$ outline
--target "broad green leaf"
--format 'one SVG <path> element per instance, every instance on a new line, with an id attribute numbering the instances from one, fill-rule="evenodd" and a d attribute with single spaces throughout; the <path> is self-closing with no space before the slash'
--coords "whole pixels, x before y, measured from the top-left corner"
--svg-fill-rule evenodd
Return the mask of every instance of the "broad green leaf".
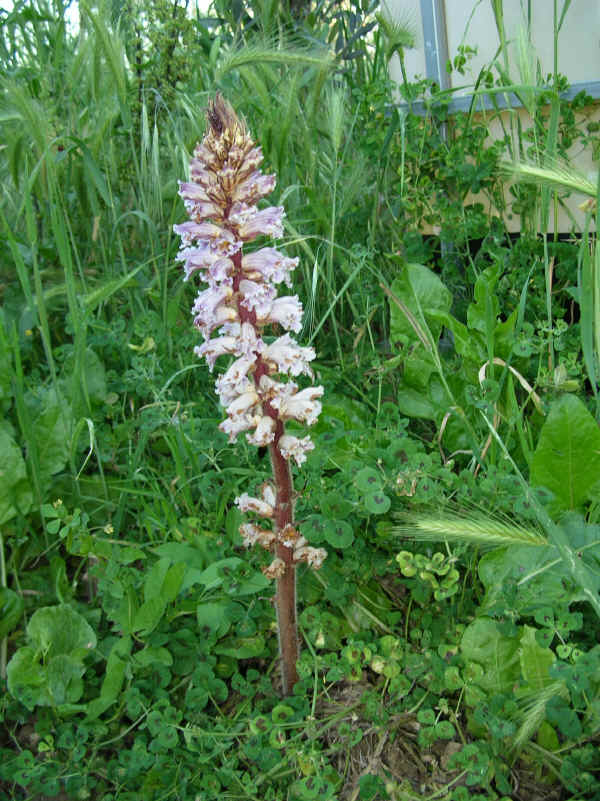
<path id="1" fill-rule="evenodd" d="M 437 372 L 437 368 L 434 360 L 430 352 L 420 347 L 414 349 L 404 361 L 403 386 L 408 386 L 421 393 L 427 393 L 429 383 L 433 374 Z"/>
<path id="2" fill-rule="evenodd" d="M 162 586 L 171 561 L 167 558 L 162 558 L 157 561 L 147 573 L 144 582 L 144 600 L 147 601 L 151 599 L 162 597 Z"/>
<path id="3" fill-rule="evenodd" d="M 229 557 L 217 561 L 207 567 L 197 578 L 198 583 L 205 585 L 207 589 L 214 589 L 221 586 L 225 580 L 221 572 L 226 569 L 236 569 L 243 561 L 237 557 Z"/>
<path id="4" fill-rule="evenodd" d="M 560 560 L 557 548 L 550 546 L 513 546 L 509 548 L 500 548 L 483 555 L 480 559 L 478 569 L 479 577 L 486 590 L 480 611 L 485 612 L 498 603 L 506 603 L 505 598 L 507 587 L 516 586 L 516 598 L 510 602 L 516 604 L 519 611 L 529 614 L 546 605 L 548 598 L 552 598 L 554 603 L 566 606 L 578 600 L 584 600 L 584 595 L 571 579 L 567 566 Z M 547 565 L 552 565 L 547 569 L 543 569 Z"/>
<path id="5" fill-rule="evenodd" d="M 168 667 L 173 664 L 173 658 L 169 650 L 163 647 L 147 647 L 142 650 L 135 653 L 133 660 L 136 667 L 147 667 L 156 664 L 160 664 Z"/>
<path id="6" fill-rule="evenodd" d="M 199 547 L 195 547 L 184 543 L 166 543 L 155 548 L 154 551 L 157 555 L 168 559 L 171 564 L 183 563 L 186 568 L 179 591 L 183 592 L 197 583 L 201 583 L 201 578 L 206 567 L 207 561 L 207 553 Z"/>
<path id="7" fill-rule="evenodd" d="M 522 676 L 527 683 L 527 690 L 542 690 L 555 680 L 550 677 L 549 670 L 556 659 L 550 648 L 545 648 L 539 645 L 536 639 L 536 629 L 524 625 L 518 650 Z"/>
<path id="8" fill-rule="evenodd" d="M 196 547 L 183 543 L 170 542 L 160 545 L 153 549 L 153 552 L 162 557 L 168 558 L 170 563 L 183 562 L 191 567 L 202 570 L 205 568 L 205 560 L 203 552 Z"/>
<path id="9" fill-rule="evenodd" d="M 457 353 L 465 358 L 481 362 L 482 349 L 478 347 L 480 340 L 474 336 L 468 328 L 449 313 L 438 311 L 433 315 L 437 321 L 451 331 L 454 339 L 454 346 Z"/>
<path id="10" fill-rule="evenodd" d="M 70 447 L 70 435 L 73 421 L 71 409 L 68 403 L 53 390 L 48 390 L 45 395 L 43 409 L 34 421 L 33 432 L 38 445 L 38 449 L 41 471 L 47 478 L 63 470 L 69 457 Z"/>
<path id="11" fill-rule="evenodd" d="M 320 498 L 320 505 L 323 515 L 330 518 L 346 519 L 353 512 L 353 505 L 341 492 L 329 491 Z"/>
<path id="12" fill-rule="evenodd" d="M 501 635 L 494 621 L 488 618 L 478 618 L 469 625 L 464 632 L 461 640 L 460 647 L 464 660 L 468 663 L 473 662 L 480 667 L 475 683 L 483 690 L 489 693 L 510 693 L 514 684 L 518 679 L 520 674 L 519 649 L 519 641 L 517 637 L 512 638 Z"/>
<path id="13" fill-rule="evenodd" d="M 549 700 L 546 706 L 546 716 L 549 722 L 557 727 L 566 738 L 575 741 L 581 737 L 582 731 L 581 722 L 575 709 L 570 705 L 566 699 L 560 696 L 556 695 Z"/>
<path id="14" fill-rule="evenodd" d="M 369 414 L 367 408 L 362 404 L 354 399 L 334 394 L 327 395 L 323 403 L 323 411 L 314 429 L 317 433 L 328 430 L 331 425 L 330 421 L 335 420 L 340 421 L 346 430 L 360 429 L 365 428 L 369 419 Z M 332 380 L 334 377 L 335 371 L 332 371 Z"/>
<path id="15" fill-rule="evenodd" d="M 67 604 L 54 607 L 41 608 L 32 615 L 26 630 L 28 640 L 31 644 L 18 649 L 7 667 L 8 686 L 11 693 L 31 710 L 37 705 L 54 706 L 77 703 L 83 692 L 84 657 L 96 644 L 95 633 L 84 618 Z"/>
<path id="16" fill-rule="evenodd" d="M 234 556 L 217 561 L 197 576 L 196 581 L 206 586 L 207 589 L 214 589 L 220 587 L 224 583 L 225 578 L 222 574 L 223 570 L 228 570 L 232 571 L 245 561 Z M 236 595 L 245 595 L 254 594 L 263 591 L 270 586 L 270 582 L 260 571 L 256 571 L 241 581 L 236 589 Z"/>
<path id="17" fill-rule="evenodd" d="M 83 374 L 81 378 L 85 383 L 86 389 L 89 396 L 92 400 L 103 402 L 107 395 L 107 389 L 105 368 L 102 362 L 94 350 L 88 347 L 85 351 L 85 356 L 81 366 Z M 75 366 L 75 357 L 73 350 L 65 361 L 64 370 L 68 373 L 72 373 Z"/>
<path id="18" fill-rule="evenodd" d="M 402 386 L 398 392 L 396 399 L 399 410 L 404 416 L 408 417 L 430 419 L 435 419 L 436 415 L 436 409 L 432 402 L 421 392 L 408 386 Z"/>
<path id="19" fill-rule="evenodd" d="M 134 618 L 132 631 L 139 632 L 141 636 L 146 636 L 154 630 L 160 621 L 165 611 L 166 605 L 165 601 L 161 598 L 150 598 L 143 603 L 137 611 Z"/>
<path id="20" fill-rule="evenodd" d="M 496 320 L 500 310 L 500 304 L 495 292 L 499 271 L 498 266 L 485 268 L 479 275 L 474 285 L 474 300 L 467 309 L 467 319 L 468 327 L 478 331 L 485 336 L 493 336 L 493 332 L 496 325 Z"/>
<path id="21" fill-rule="evenodd" d="M 99 697 L 91 701 L 87 706 L 87 718 L 92 720 L 98 717 L 116 701 L 119 696 L 125 676 L 125 672 L 128 664 L 132 646 L 132 639 L 127 636 L 116 641 L 112 647 L 108 657 L 104 678 Z"/>
<path id="22" fill-rule="evenodd" d="M 257 635 L 250 637 L 234 637 L 225 639 L 214 648 L 215 653 L 239 659 L 245 659 L 259 657 L 264 651 L 265 645 L 265 641 L 262 635 Z"/>
<path id="23" fill-rule="evenodd" d="M 58 654 L 49 660 L 45 668 L 48 691 L 53 706 L 76 703 L 81 697 L 83 693 L 83 685 L 82 676 L 85 670 L 84 665 L 78 660 L 73 658 L 67 654 Z"/>
<path id="24" fill-rule="evenodd" d="M 322 515 L 311 515 L 301 522 L 300 528 L 302 535 L 308 540 L 311 545 L 318 545 L 325 541 L 328 528 L 330 523 L 329 519 Z"/>
<path id="25" fill-rule="evenodd" d="M 46 681 L 46 672 L 36 657 L 36 648 L 25 646 L 16 651 L 7 666 L 7 684 L 9 692 L 29 709 L 33 710 L 37 705 L 52 705 Z"/>
<path id="26" fill-rule="evenodd" d="M 128 587 L 120 602 L 119 606 L 114 615 L 114 619 L 118 624 L 122 632 L 127 635 L 132 634 L 135 630 L 134 625 L 139 606 L 135 591 L 132 587 Z"/>
<path id="27" fill-rule="evenodd" d="M 433 339 L 432 345 L 436 345 L 441 332 L 441 324 L 436 318 L 436 314 L 449 312 L 452 302 L 452 295 L 436 274 L 422 264 L 407 264 L 402 267 L 401 275 L 392 282 L 391 291 L 419 325 L 428 327 Z M 392 342 L 402 341 L 413 342 L 419 338 L 411 321 L 394 300 L 390 297 L 390 325 Z"/>
<path id="28" fill-rule="evenodd" d="M 173 602 L 177 597 L 180 591 L 185 573 L 187 569 L 187 564 L 180 562 L 169 568 L 164 578 L 161 593 L 163 600 L 167 603 Z"/>
<path id="29" fill-rule="evenodd" d="M 0 588 L 0 639 L 4 638 L 16 627 L 23 612 L 24 606 L 23 599 L 18 594 L 6 587 Z"/>
<path id="30" fill-rule="evenodd" d="M 550 490 L 554 496 L 551 508 L 553 513 L 580 508 L 600 482 L 600 428 L 581 400 L 573 395 L 564 395 L 554 403 L 542 428 L 538 444 L 533 457 L 531 472 L 531 483 L 535 486 L 542 486 Z"/>
<path id="31" fill-rule="evenodd" d="M 96 646 L 96 636 L 94 631 L 84 618 L 69 605 L 63 604 L 57 606 L 40 608 L 32 616 L 27 627 L 27 636 L 30 643 L 47 659 L 60 654 L 68 655 L 77 660 L 81 661 L 88 652 Z"/>
<path id="32" fill-rule="evenodd" d="M 29 511 L 32 501 L 32 493 L 28 482 L 25 464 L 20 449 L 15 441 L 5 429 L 0 427 L 0 525 L 2 525 L 17 514 L 17 510 L 24 515 Z"/>

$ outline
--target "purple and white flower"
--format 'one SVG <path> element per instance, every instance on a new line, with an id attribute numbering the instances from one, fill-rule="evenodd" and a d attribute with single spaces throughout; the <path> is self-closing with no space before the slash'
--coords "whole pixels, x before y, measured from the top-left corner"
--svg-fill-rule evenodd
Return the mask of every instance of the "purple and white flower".
<path id="1" fill-rule="evenodd" d="M 260 278 L 273 284 L 285 283 L 288 287 L 292 287 L 291 272 L 298 265 L 299 259 L 287 257 L 274 248 L 267 247 L 242 256 L 242 268 L 249 278 L 256 281 Z"/>
<path id="2" fill-rule="evenodd" d="M 297 296 L 284 296 L 275 299 L 267 313 L 261 316 L 259 320 L 263 325 L 269 323 L 277 323 L 287 330 L 291 330 L 297 333 L 302 329 L 302 305 Z"/>
<path id="3" fill-rule="evenodd" d="M 321 411 L 322 386 L 302 388 L 287 377 L 313 376 L 310 364 L 315 358 L 314 348 L 300 346 L 289 332 L 301 332 L 303 307 L 297 295 L 277 297 L 277 286 L 282 283 L 289 287 L 299 259 L 288 257 L 273 247 L 263 247 L 246 254 L 244 246 L 258 237 L 282 238 L 285 213 L 283 206 L 257 207 L 275 188 L 277 176 L 260 172 L 263 155 L 229 105 L 220 97 L 209 107 L 207 134 L 194 150 L 189 180 L 178 184 L 190 220 L 173 227 L 183 242 L 177 258 L 183 263 L 185 281 L 195 274 L 208 286 L 197 295 L 192 311 L 195 325 L 206 340 L 193 351 L 205 359 L 211 372 L 220 355 L 235 358 L 214 384 L 227 417 L 218 426 L 233 443 L 242 431 L 251 445 L 269 448 L 278 484 L 263 483 L 258 498 L 242 492 L 234 501 L 241 511 L 274 521 L 272 530 L 263 529 L 249 522 L 239 528 L 245 545 L 257 544 L 274 552 L 275 558 L 263 572 L 269 577 L 279 579 L 300 560 L 319 568 L 326 554 L 324 550 L 311 548 L 293 524 L 294 497 L 290 470 L 285 462 L 301 466 L 315 446 L 309 436 L 300 437 L 285 433 L 285 421 L 292 420 L 311 426 Z M 277 337 L 279 325 L 287 332 Z"/>
<path id="4" fill-rule="evenodd" d="M 290 335 L 287 333 L 264 348 L 262 352 L 262 357 L 264 361 L 274 363 L 278 372 L 290 375 L 297 376 L 303 374 L 313 377 L 312 371 L 309 365 L 310 361 L 314 360 L 316 354 L 313 348 L 299 346 Z"/>

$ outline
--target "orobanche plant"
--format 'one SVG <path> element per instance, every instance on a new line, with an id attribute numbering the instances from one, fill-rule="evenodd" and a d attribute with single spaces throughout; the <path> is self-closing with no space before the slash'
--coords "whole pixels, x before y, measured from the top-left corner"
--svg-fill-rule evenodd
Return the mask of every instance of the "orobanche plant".
<path id="1" fill-rule="evenodd" d="M 179 186 L 190 220 L 173 228 L 183 241 L 178 257 L 183 262 L 186 280 L 196 272 L 209 287 L 199 292 L 193 307 L 194 323 L 204 336 L 204 343 L 195 348 L 195 352 L 206 359 L 211 372 L 219 355 L 234 355 L 236 359 L 216 381 L 216 391 L 228 415 L 219 427 L 233 443 L 242 431 L 251 444 L 269 448 L 274 480 L 263 484 L 259 498 L 243 493 L 234 501 L 243 513 L 249 512 L 262 519 L 261 524 L 246 522 L 239 528 L 246 545 L 259 544 L 275 556 L 263 573 L 277 582 L 276 604 L 284 693 L 289 695 L 297 678 L 296 664 L 298 653 L 295 565 L 303 561 L 319 569 L 327 552 L 311 547 L 294 526 L 294 495 L 290 459 L 301 465 L 314 445 L 309 436 L 299 438 L 285 431 L 285 422 L 292 419 L 311 426 L 321 411 L 322 386 L 311 386 L 300 390 L 296 382 L 279 380 L 284 376 L 313 376 L 309 363 L 316 357 L 313 348 L 299 346 L 289 333 L 268 337 L 266 332 L 280 327 L 287 331 L 300 332 L 303 308 L 297 296 L 277 296 L 277 284 L 291 285 L 290 274 L 299 262 L 269 246 L 247 251 L 247 245 L 260 237 L 282 238 L 284 207 L 257 208 L 256 203 L 272 192 L 276 182 L 275 175 L 264 175 L 258 168 L 264 156 L 228 103 L 218 94 L 207 110 L 207 132 L 195 150 L 190 166 L 190 181 Z"/>

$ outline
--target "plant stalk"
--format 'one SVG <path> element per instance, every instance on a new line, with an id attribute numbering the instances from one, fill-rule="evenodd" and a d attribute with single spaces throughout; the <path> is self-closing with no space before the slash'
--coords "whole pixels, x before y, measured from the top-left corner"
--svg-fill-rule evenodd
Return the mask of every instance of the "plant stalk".
<path id="1" fill-rule="evenodd" d="M 299 653 L 296 602 L 296 572 L 293 560 L 293 550 L 278 542 L 275 555 L 283 560 L 286 566 L 283 576 L 277 579 L 275 601 L 278 626 L 279 646 L 283 683 L 283 696 L 290 695 L 298 678 L 296 664 Z M 283 457 L 277 444 L 284 431 L 283 423 L 278 420 L 274 441 L 269 447 L 276 492 L 276 501 L 274 527 L 277 532 L 281 531 L 288 525 L 293 525 L 294 509 L 293 482 L 289 464 Z"/>

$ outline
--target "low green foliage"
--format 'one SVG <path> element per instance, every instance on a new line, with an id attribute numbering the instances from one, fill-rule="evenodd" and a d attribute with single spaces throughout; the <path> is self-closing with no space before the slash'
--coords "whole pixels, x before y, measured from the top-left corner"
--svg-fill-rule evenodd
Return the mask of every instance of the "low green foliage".
<path id="1" fill-rule="evenodd" d="M 393 24 L 374 6 L 216 2 L 205 17 L 188 17 L 178 2 L 79 6 L 80 28 L 76 36 L 62 6 L 39 1 L 1 12 L 0 61 L 3 189 L 0 204 L 0 549 L 0 796 L 21 801 L 52 797 L 112 801 L 212 801 L 215 797 L 260 800 L 481 801 L 547 797 L 592 801 L 600 794 L 599 491 L 600 486 L 598 253 L 590 233 L 597 189 L 564 169 L 544 170 L 576 145 L 598 156 L 599 126 L 589 119 L 589 97 L 564 98 L 561 75 L 511 77 L 500 3 L 492 3 L 504 53 L 477 78 L 493 107 L 482 116 L 450 112 L 451 95 L 426 81 L 391 85 L 386 58 L 410 48 L 415 32 Z M 176 183 L 202 130 L 207 98 L 218 88 L 246 119 L 279 181 L 274 201 L 286 205 L 286 252 L 300 257 L 294 288 L 305 304 L 305 338 L 320 354 L 314 370 L 326 390 L 311 454 L 297 482 L 296 517 L 303 537 L 329 554 L 320 572 L 298 571 L 302 649 L 294 694 L 280 699 L 272 585 L 262 573 L 267 554 L 244 551 L 234 497 L 269 475 L 268 457 L 222 435 L 211 377 L 194 361 L 189 288 L 178 275 L 171 224 L 184 218 Z M 586 227 L 559 235 L 547 226 L 565 193 L 579 189 L 590 198 Z M 503 118 L 494 101 L 509 86 L 520 94 L 525 116 Z M 528 163 L 509 167 L 520 179 L 505 197 L 506 163 L 515 142 Z M 467 80 L 474 49 L 466 42 L 448 67 Z M 507 126 L 502 142 L 487 137 L 492 118 Z M 520 237 L 506 233 L 505 214 L 520 217 Z"/>

